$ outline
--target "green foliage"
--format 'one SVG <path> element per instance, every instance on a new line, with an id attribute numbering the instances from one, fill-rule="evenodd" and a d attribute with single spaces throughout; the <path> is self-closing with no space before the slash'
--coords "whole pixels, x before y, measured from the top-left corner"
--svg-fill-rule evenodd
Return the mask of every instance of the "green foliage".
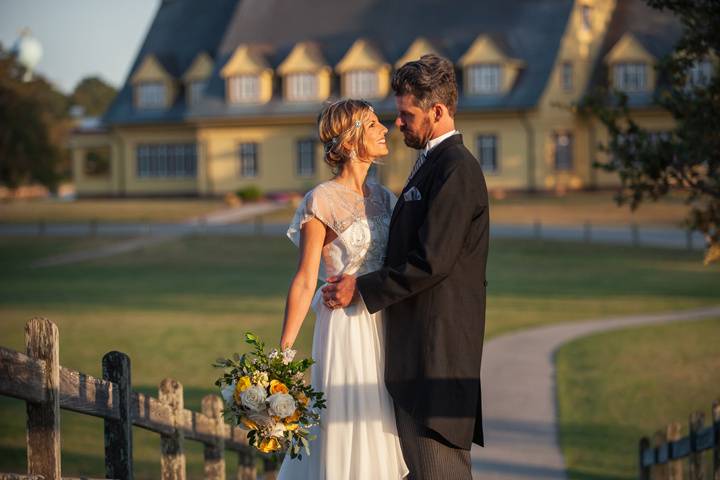
<path id="1" fill-rule="evenodd" d="M 32 81 L 22 82 L 23 68 L 16 61 L 15 56 L 8 54 L 0 45 L 0 133 L 0 184 L 14 190 L 22 184 L 37 182 L 53 191 L 57 188 L 64 155 L 60 146 L 63 142 L 62 137 L 67 111 L 67 100 L 46 81 L 37 75 Z"/>
<path id="2" fill-rule="evenodd" d="M 717 63 L 712 62 L 714 72 L 708 84 L 688 85 L 688 70 L 696 62 L 711 60 L 714 52 L 720 52 L 720 3 L 707 1 L 647 0 L 650 7 L 669 10 L 676 15 L 683 26 L 683 35 L 672 54 L 663 59 L 658 66 L 660 85 L 654 103 L 671 114 L 675 121 L 675 130 L 661 135 L 653 134 L 642 128 L 631 117 L 627 96 L 620 92 L 601 89 L 587 96 L 582 103 L 581 110 L 599 119 L 609 132 L 609 143 L 602 148 L 609 153 L 609 160 L 595 166 L 611 172 L 617 172 L 621 181 L 621 188 L 617 196 L 618 204 L 628 204 L 633 210 L 646 200 L 654 201 L 672 192 L 680 192 L 686 195 L 690 210 L 687 219 L 687 227 L 704 233 L 709 248 L 706 262 L 711 261 L 720 248 L 720 74 Z"/>
<path id="3" fill-rule="evenodd" d="M 244 201 L 248 201 L 250 202 L 259 200 L 262 196 L 261 190 L 256 186 L 253 185 L 237 190 L 236 195 Z"/>
<path id="4" fill-rule="evenodd" d="M 82 79 L 75 88 L 70 97 L 71 104 L 81 106 L 84 110 L 85 115 L 92 116 L 99 116 L 103 115 L 117 94 L 117 90 L 98 77 L 93 76 Z"/>

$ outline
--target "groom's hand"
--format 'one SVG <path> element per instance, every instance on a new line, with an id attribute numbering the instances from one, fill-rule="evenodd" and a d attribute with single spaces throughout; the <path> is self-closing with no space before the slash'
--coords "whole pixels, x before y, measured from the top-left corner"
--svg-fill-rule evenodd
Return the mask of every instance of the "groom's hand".
<path id="1" fill-rule="evenodd" d="M 324 304 L 330 309 L 343 308 L 352 303 L 357 294 L 356 285 L 356 278 L 351 275 L 344 275 L 340 276 L 334 276 L 330 277 L 326 280 L 328 284 L 322 288 Z"/>

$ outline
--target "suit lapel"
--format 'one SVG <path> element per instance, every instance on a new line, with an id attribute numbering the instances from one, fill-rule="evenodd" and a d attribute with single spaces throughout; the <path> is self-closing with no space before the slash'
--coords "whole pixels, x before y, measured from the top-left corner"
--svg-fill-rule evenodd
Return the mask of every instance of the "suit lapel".
<path id="1" fill-rule="evenodd" d="M 444 150 L 453 145 L 462 144 L 462 134 L 457 134 L 451 136 L 436 146 L 431 150 L 422 166 L 418 170 L 402 191 L 392 214 L 389 229 L 391 231 L 394 223 L 400 211 L 405 204 L 404 194 L 413 187 L 419 184 L 422 179 L 432 170 L 431 166 L 441 155 Z"/>

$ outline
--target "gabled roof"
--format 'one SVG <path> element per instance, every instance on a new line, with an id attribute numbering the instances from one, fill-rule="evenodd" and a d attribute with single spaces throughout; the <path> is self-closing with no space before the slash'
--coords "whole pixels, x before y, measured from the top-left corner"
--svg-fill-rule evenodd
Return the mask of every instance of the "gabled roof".
<path id="1" fill-rule="evenodd" d="M 286 115 L 316 115 L 321 103 L 297 105 L 282 101 L 277 78 L 273 100 L 261 106 L 228 105 L 224 100 L 225 84 L 218 72 L 240 44 L 264 44 L 273 46 L 273 53 L 266 57 L 272 69 L 276 69 L 299 42 L 315 42 L 329 65 L 337 65 L 356 41 L 362 37 L 378 46 L 379 54 L 392 65 L 405 54 L 412 43 L 419 37 L 425 37 L 455 64 L 480 34 L 484 34 L 498 40 L 498 45 L 513 57 L 524 62 L 524 67 L 513 87 L 507 94 L 480 98 L 460 98 L 459 110 L 515 110 L 535 107 L 548 81 L 559 46 L 574 4 L 573 0 L 412 0 L 354 0 L 350 2 L 331 0 L 216 0 L 200 2 L 193 0 L 164 0 L 140 53 L 166 51 L 176 54 L 181 72 L 200 50 L 205 49 L 216 59 L 215 69 L 209 81 L 203 102 L 190 108 L 184 107 L 182 96 L 170 111 L 156 114 L 159 120 L 176 120 L 203 117 L 217 118 Z M 145 112 L 133 112 L 127 84 L 107 117 L 113 123 L 132 123 L 147 120 Z M 378 112 L 394 112 L 394 99 L 388 98 L 376 104 Z"/>
<path id="2" fill-rule="evenodd" d="M 619 0 L 610 20 L 604 41 L 594 66 L 591 80 L 588 87 L 589 91 L 602 86 L 607 86 L 608 78 L 608 69 L 605 60 L 608 55 L 624 37 L 634 39 L 651 55 L 659 60 L 672 52 L 682 33 L 682 25 L 671 13 L 651 8 L 642 0 Z M 648 93 L 636 93 L 628 95 L 629 105 L 635 107 L 652 106 L 654 92 Z"/>

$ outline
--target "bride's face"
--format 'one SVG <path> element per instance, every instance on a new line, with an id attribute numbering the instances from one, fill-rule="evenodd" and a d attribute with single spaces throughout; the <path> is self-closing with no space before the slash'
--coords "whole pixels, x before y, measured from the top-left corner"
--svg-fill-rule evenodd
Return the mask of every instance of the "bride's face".
<path id="1" fill-rule="evenodd" d="M 388 130 L 379 120 L 375 113 L 371 112 L 370 113 L 367 119 L 364 123 L 364 149 L 366 154 L 369 159 L 373 159 L 387 155 L 389 153 L 386 142 L 386 135 Z"/>

